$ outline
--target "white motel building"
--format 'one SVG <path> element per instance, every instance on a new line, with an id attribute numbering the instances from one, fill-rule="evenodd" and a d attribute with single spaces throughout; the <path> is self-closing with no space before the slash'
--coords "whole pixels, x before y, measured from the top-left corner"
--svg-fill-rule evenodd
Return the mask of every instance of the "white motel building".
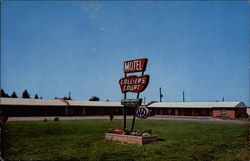
<path id="1" fill-rule="evenodd" d="M 121 102 L 112 102 L 90 101 L 81 101 L 71 100 L 55 99 L 51 100 L 41 99 L 32 99 L 10 98 L 4 98 L 0 97 L 0 108 L 1 114 L 9 117 L 18 116 L 79 116 L 102 115 L 123 115 L 123 105 L 121 105 Z M 219 116 L 234 117 L 247 117 L 247 106 L 242 102 L 156 102 L 146 106 L 156 115 L 168 115 L 191 116 L 208 116 L 215 117 Z M 126 111 L 127 115 L 132 115 L 135 108 L 130 108 L 128 107 Z"/>

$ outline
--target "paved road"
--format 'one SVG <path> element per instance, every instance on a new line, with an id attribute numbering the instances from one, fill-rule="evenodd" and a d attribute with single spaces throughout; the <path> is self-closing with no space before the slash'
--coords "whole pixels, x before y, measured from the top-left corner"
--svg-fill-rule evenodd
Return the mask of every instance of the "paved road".
<path id="1" fill-rule="evenodd" d="M 156 115 L 154 116 L 146 118 L 149 120 L 174 120 L 191 121 L 210 122 L 220 122 L 237 123 L 246 124 L 250 124 L 250 121 L 231 120 L 224 120 L 217 118 L 202 116 L 178 116 L 160 115 Z M 59 120 L 84 120 L 99 119 L 97 120 L 104 119 L 109 119 L 109 116 L 74 116 L 70 117 L 58 116 Z M 58 117 L 56 116 L 43 117 L 45 116 L 41 117 L 9 117 L 8 121 L 41 121 L 45 119 L 45 118 L 48 120 L 54 120 L 55 117 Z M 114 119 L 123 119 L 123 116 L 119 115 L 121 116 L 114 116 Z M 130 116 L 127 116 L 127 119 L 131 119 L 134 117 Z"/>

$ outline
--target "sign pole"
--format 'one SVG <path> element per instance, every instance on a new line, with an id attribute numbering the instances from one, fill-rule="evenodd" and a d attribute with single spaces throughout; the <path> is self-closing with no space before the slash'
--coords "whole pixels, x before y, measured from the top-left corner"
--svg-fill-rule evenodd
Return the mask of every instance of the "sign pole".
<path id="1" fill-rule="evenodd" d="M 124 128 L 123 128 L 125 131 L 126 127 L 126 104 L 124 104 L 123 109 L 124 121 L 123 125 L 124 123 Z M 126 96 L 127 92 L 125 92 L 124 95 L 124 99 L 126 99 Z M 125 74 L 125 78 L 127 76 L 126 72 Z"/>
<path id="2" fill-rule="evenodd" d="M 121 78 L 119 81 L 120 87 L 123 94 L 124 92 L 124 99 L 120 102 L 123 104 L 124 126 L 124 131 L 126 128 L 126 109 L 131 105 L 129 104 L 134 104 L 134 111 L 133 120 L 132 124 L 131 131 L 133 131 L 135 122 L 136 110 L 136 109 L 140 107 L 141 101 L 141 99 L 139 99 L 140 93 L 141 92 L 145 90 L 145 89 L 148 85 L 150 77 L 149 75 L 144 75 L 144 72 L 146 69 L 147 64 L 148 60 L 147 58 L 143 58 L 141 59 L 129 60 L 124 62 L 123 70 L 125 74 L 124 78 Z M 137 99 L 135 100 L 127 100 L 127 92 L 137 93 Z M 141 76 L 133 75 L 127 76 L 127 73 L 134 73 L 137 72 L 142 72 Z"/>
<path id="3" fill-rule="evenodd" d="M 132 123 L 131 132 L 133 132 L 135 122 L 136 110 L 136 108 L 140 105 L 137 105 L 134 110 L 133 120 Z M 139 91 L 137 94 L 137 99 L 139 99 L 140 93 Z M 143 70 L 141 75 L 145 74 L 144 73 L 144 72 Z"/>

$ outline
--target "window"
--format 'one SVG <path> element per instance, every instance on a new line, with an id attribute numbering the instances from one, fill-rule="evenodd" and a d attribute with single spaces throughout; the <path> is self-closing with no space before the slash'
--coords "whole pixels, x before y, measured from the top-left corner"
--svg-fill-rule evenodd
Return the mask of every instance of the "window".
<path id="1" fill-rule="evenodd" d="M 221 109 L 221 115 L 226 115 L 226 111 L 227 113 L 226 109 Z"/>

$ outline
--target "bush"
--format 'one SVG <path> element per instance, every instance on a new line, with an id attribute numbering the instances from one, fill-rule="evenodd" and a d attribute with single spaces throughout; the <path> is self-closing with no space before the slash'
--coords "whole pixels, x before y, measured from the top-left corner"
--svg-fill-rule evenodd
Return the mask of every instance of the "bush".
<path id="1" fill-rule="evenodd" d="M 59 121 L 59 118 L 57 117 L 53 119 L 55 120 L 53 121 Z"/>
<path id="2" fill-rule="evenodd" d="M 152 129 L 147 129 L 142 132 L 143 133 L 153 134 L 152 133 Z"/>

